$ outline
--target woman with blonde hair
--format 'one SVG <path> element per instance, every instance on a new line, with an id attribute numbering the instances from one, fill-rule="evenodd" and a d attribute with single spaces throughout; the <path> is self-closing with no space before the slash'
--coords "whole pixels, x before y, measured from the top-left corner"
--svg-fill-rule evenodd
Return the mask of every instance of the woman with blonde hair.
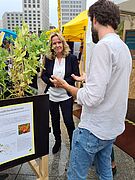
<path id="1" fill-rule="evenodd" d="M 53 147 L 52 152 L 54 154 L 58 152 L 61 146 L 61 140 L 60 119 L 60 113 L 59 106 L 61 109 L 62 115 L 66 126 L 69 137 L 70 142 L 70 146 L 71 148 L 72 135 L 75 128 L 73 120 L 73 114 L 72 116 L 73 106 L 73 99 L 70 93 L 68 93 L 65 89 L 57 87 L 52 83 L 51 83 L 50 79 L 52 75 L 55 75 L 63 79 L 69 83 L 69 84 L 74 86 L 76 81 L 72 78 L 71 74 L 80 75 L 79 71 L 78 60 L 77 62 L 77 57 L 71 54 L 70 55 L 70 51 L 69 47 L 64 38 L 61 34 L 57 33 L 53 33 L 50 37 L 50 51 L 48 54 L 45 59 L 45 68 L 43 71 L 42 75 L 42 79 L 47 85 L 45 91 L 45 93 L 49 94 L 49 104 L 52 123 L 53 132 L 55 139 L 55 143 Z"/>

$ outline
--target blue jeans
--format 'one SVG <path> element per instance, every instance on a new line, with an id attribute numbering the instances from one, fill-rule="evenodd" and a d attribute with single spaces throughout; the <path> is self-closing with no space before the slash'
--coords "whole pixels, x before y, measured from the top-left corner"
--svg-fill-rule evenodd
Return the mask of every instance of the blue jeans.
<path id="1" fill-rule="evenodd" d="M 81 128 L 78 128 L 74 130 L 72 143 L 72 147 L 71 151 L 70 156 L 69 166 L 67 174 L 68 180 L 86 180 L 90 166 L 91 167 L 93 163 L 93 161 L 96 168 L 96 171 L 99 178 L 99 180 L 111 180 L 113 179 L 111 163 L 111 157 L 112 147 L 114 140 L 102 140 L 98 138 L 89 131 L 85 129 Z"/>

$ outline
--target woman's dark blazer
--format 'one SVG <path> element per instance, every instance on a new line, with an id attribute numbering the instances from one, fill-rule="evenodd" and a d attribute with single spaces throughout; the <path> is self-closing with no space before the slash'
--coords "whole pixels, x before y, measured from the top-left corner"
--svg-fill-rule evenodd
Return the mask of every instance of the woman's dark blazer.
<path id="1" fill-rule="evenodd" d="M 65 73 L 64 80 L 68 83 L 73 86 L 75 86 L 75 81 L 71 76 L 71 74 L 76 74 L 74 75 L 80 76 L 79 67 L 78 61 L 76 56 L 71 54 L 69 54 L 65 59 Z M 45 91 L 45 94 L 51 85 L 51 87 L 54 87 L 53 83 L 51 83 L 51 81 L 49 79 L 53 73 L 54 64 L 55 60 L 51 60 L 47 58 L 45 58 L 45 71 L 44 69 L 41 77 L 43 81 L 47 84 Z M 69 95 L 71 94 L 67 92 L 68 96 Z"/>

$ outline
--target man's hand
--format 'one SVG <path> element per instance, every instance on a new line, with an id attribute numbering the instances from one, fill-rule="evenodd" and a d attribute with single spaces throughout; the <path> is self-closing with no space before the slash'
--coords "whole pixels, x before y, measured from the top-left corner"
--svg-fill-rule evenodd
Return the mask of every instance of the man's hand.
<path id="1" fill-rule="evenodd" d="M 58 88 L 62 88 L 66 89 L 69 84 L 64 80 L 56 76 L 52 75 L 50 79 L 50 80 L 54 85 L 54 86 Z"/>
<path id="2" fill-rule="evenodd" d="M 64 80 L 60 78 L 53 75 L 52 75 L 50 79 L 50 81 L 55 85 L 53 86 L 63 88 L 69 92 L 70 92 L 70 94 L 74 97 L 76 97 L 78 89 L 78 88 L 75 87 L 70 85 Z"/>
<path id="3" fill-rule="evenodd" d="M 73 74 L 71 75 L 73 78 L 75 80 L 79 82 L 85 81 L 86 77 L 86 74 L 84 72 L 81 76 L 77 76 Z"/>

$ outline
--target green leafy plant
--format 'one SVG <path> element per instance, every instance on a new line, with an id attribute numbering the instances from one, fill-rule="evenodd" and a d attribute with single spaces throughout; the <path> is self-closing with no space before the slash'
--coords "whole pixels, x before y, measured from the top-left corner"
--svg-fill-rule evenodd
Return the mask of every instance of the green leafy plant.
<path id="1" fill-rule="evenodd" d="M 123 35 L 124 27 L 124 21 L 121 21 L 119 25 L 118 24 L 117 33 L 119 35 L 121 39 L 123 39 Z"/>
<path id="2" fill-rule="evenodd" d="M 9 87 L 8 89 L 7 84 L 9 81 L 9 76 L 7 71 L 5 70 L 7 65 L 6 64 L 5 60 L 6 60 L 8 56 L 8 52 L 7 50 L 0 47 L 0 99 L 4 99 L 5 98 L 5 94 L 8 92 L 10 92 Z"/>
<path id="3" fill-rule="evenodd" d="M 0 79 L 0 85 L 1 89 L 0 93 L 1 93 L 0 99 L 7 98 L 22 97 L 26 95 L 26 93 L 31 94 L 32 94 L 32 91 L 29 85 L 33 82 L 32 81 L 33 77 L 37 74 L 37 68 L 39 67 L 43 67 L 39 60 L 41 55 L 45 55 L 47 53 L 48 49 L 48 37 L 46 34 L 46 32 L 42 32 L 42 33 L 39 38 L 38 35 L 33 33 L 29 33 L 27 24 L 23 23 L 22 29 L 17 28 L 17 37 L 15 40 L 11 38 L 10 39 L 11 43 L 10 52 L 2 48 L 0 48 L 0 74 L 1 78 Z M 10 59 L 12 63 L 9 71 L 8 73 L 5 69 L 6 63 L 4 62 L 9 59 Z M 11 83 L 11 87 L 7 87 L 7 80 Z M 8 91 L 9 95 L 5 97 L 5 92 Z"/>

